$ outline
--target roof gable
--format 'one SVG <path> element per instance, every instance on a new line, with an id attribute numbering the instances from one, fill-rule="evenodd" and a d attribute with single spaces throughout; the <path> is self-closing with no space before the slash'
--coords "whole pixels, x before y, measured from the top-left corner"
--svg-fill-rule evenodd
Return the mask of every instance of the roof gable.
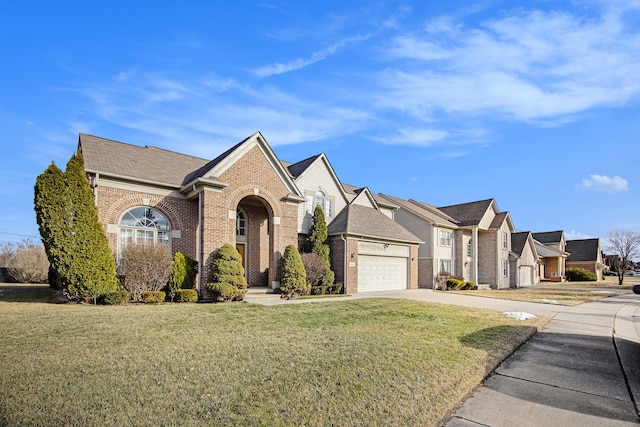
<path id="1" fill-rule="evenodd" d="M 377 205 L 373 195 L 368 189 L 369 188 L 363 187 L 365 188 L 360 189 L 357 194 L 355 198 L 349 203 L 355 204 L 378 210 L 378 206 Z"/>
<path id="2" fill-rule="evenodd" d="M 303 196 L 295 184 L 288 172 L 279 160 L 260 132 L 256 133 L 237 144 L 190 175 L 185 183 L 185 187 L 195 183 L 200 180 L 215 180 L 252 149 L 256 147 L 262 152 L 268 162 L 289 192 L 290 196 L 299 200 L 304 200 Z"/>
<path id="3" fill-rule="evenodd" d="M 524 232 L 515 232 L 511 234 L 511 250 L 519 256 L 522 256 L 525 247 L 528 245 L 530 246 L 533 253 L 537 259 L 538 255 L 537 250 L 532 235 L 528 230 Z"/>
<path id="4" fill-rule="evenodd" d="M 497 229 L 501 228 L 505 221 L 507 222 L 509 230 L 512 234 L 515 230 L 509 212 L 499 212 L 493 219 L 489 228 L 492 229 Z"/>
<path id="5" fill-rule="evenodd" d="M 460 226 L 479 226 L 489 209 L 493 208 L 496 213 L 498 212 L 494 199 L 487 199 L 478 201 L 460 204 L 441 207 L 437 208 L 458 221 Z"/>
<path id="6" fill-rule="evenodd" d="M 289 173 L 293 176 L 296 183 L 299 183 L 305 180 L 305 175 L 311 173 L 319 167 L 324 169 L 337 189 L 341 198 L 348 204 L 348 199 L 343 187 L 329 161 L 324 153 L 310 157 L 297 163 L 291 165 L 287 168 Z"/>
<path id="7" fill-rule="evenodd" d="M 379 196 L 388 201 L 395 204 L 406 211 L 432 224 L 453 228 L 457 228 L 457 221 L 440 211 L 435 207 L 431 205 L 413 200 L 406 200 L 380 193 Z"/>

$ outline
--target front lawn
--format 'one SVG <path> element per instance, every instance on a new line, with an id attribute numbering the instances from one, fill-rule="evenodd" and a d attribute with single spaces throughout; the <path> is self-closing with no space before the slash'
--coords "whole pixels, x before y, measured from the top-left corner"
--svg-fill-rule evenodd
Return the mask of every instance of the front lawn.
<path id="1" fill-rule="evenodd" d="M 245 303 L 102 306 L 29 302 L 29 293 L 42 296 L 48 289 L 23 287 L 25 296 L 0 284 L 0 316 L 3 330 L 0 336 L 0 425 L 425 425 L 439 425 L 503 358 L 508 355 L 548 320 L 541 318 L 522 322 L 505 317 L 503 313 L 404 300 L 366 299 L 267 307 Z"/>
<path id="2" fill-rule="evenodd" d="M 485 290 L 455 291 L 457 293 L 475 296 L 479 296 L 511 300 L 540 303 L 554 304 L 572 306 L 620 294 L 616 289 L 605 289 L 593 291 L 588 290 L 568 289 L 538 288 L 519 288 L 517 289 Z"/>

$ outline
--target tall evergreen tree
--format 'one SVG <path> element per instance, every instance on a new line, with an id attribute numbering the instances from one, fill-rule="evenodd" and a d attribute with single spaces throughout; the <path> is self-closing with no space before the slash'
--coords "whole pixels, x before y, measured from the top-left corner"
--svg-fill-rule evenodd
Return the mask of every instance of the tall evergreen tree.
<path id="1" fill-rule="evenodd" d="M 58 280 L 58 284 L 72 300 L 89 300 L 95 295 L 101 295 L 121 289 L 116 274 L 115 263 L 103 229 L 99 221 L 92 191 L 84 171 L 83 157 L 79 154 L 71 157 L 64 173 L 53 163 L 36 180 L 34 201 L 36 216 L 44 246 L 51 265 L 51 278 Z"/>
<path id="2" fill-rule="evenodd" d="M 36 219 L 43 244 L 50 264 L 49 281 L 51 286 L 57 288 L 62 286 L 61 278 L 67 274 L 73 249 L 69 217 L 69 195 L 65 185 L 63 172 L 52 162 L 44 172 L 37 177 L 34 192 L 34 203 Z"/>
<path id="3" fill-rule="evenodd" d="M 305 243 L 305 251 L 319 255 L 326 261 L 327 268 L 322 278 L 322 287 L 324 288 L 323 292 L 335 283 L 335 274 L 331 268 L 330 252 L 330 248 L 328 244 L 328 231 L 323 211 L 319 205 L 316 205 L 310 230 L 309 235 Z"/>
<path id="4" fill-rule="evenodd" d="M 319 255 L 328 262 L 330 262 L 329 255 L 330 257 L 330 251 L 328 243 L 327 245 L 328 231 L 323 211 L 319 205 L 316 205 L 313 216 L 312 224 L 310 228 L 309 235 L 306 241 L 305 250 L 307 252 Z"/>
<path id="5" fill-rule="evenodd" d="M 94 200 L 94 196 L 84 170 L 84 162 L 81 154 L 73 155 L 67 164 L 65 175 L 65 183 L 69 193 L 70 207 L 70 217 L 73 239 L 74 256 L 71 269 L 66 278 L 66 290 L 73 298 L 89 300 L 94 294 L 101 295 L 119 290 L 120 286 L 117 278 L 115 260 L 110 249 L 104 230 L 98 218 L 98 212 Z"/>

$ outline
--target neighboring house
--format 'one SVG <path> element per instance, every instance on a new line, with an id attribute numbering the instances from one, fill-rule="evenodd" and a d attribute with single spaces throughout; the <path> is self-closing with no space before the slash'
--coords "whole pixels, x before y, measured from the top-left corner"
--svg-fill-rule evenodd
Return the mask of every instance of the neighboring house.
<path id="1" fill-rule="evenodd" d="M 517 232 L 511 234 L 511 249 L 515 256 L 510 260 L 511 266 L 510 287 L 515 288 L 534 285 L 540 282 L 539 272 L 538 267 L 539 257 L 536 249 L 535 242 L 530 232 Z"/>
<path id="2" fill-rule="evenodd" d="M 510 271 L 509 260 L 512 255 L 511 248 L 511 234 L 515 231 L 512 221 L 508 212 L 500 212 L 494 199 L 488 199 L 468 203 L 439 207 L 438 209 L 459 222 L 458 226 L 462 233 L 461 239 L 462 246 L 467 248 L 467 253 L 471 254 L 471 260 L 463 275 L 466 279 L 468 273 L 472 281 L 479 285 L 489 285 L 493 288 L 501 289 L 510 287 Z"/>
<path id="3" fill-rule="evenodd" d="M 590 271 L 596 274 L 598 280 L 603 280 L 603 272 L 608 268 L 603 261 L 602 252 L 600 248 L 600 242 L 599 238 L 590 238 L 592 239 L 570 240 L 566 241 L 566 251 L 570 253 L 566 261 L 566 268 L 582 268 Z"/>
<path id="4" fill-rule="evenodd" d="M 566 260 L 569 254 L 566 250 L 566 242 L 563 231 L 558 231 L 531 233 L 535 242 L 537 251 L 539 256 L 539 276 L 542 281 L 546 281 L 561 282 L 565 280 Z"/>
<path id="5" fill-rule="evenodd" d="M 465 266 L 471 262 L 471 256 L 467 251 L 468 245 L 462 242 L 461 235 L 456 234 L 458 227 L 458 222 L 433 206 L 425 203 L 418 203 L 379 193 L 378 197 L 399 208 L 394 213 L 394 220 L 425 242 L 418 247 L 418 286 L 424 288 L 432 288 L 439 273 L 449 274 L 455 276 L 465 276 Z M 461 247 L 462 258 L 456 252 L 457 247 Z M 465 280 L 471 280 L 467 270 Z"/>
<path id="6" fill-rule="evenodd" d="M 328 227 L 329 240 L 331 251 L 332 267 L 336 274 L 336 281 L 344 283 L 347 293 L 414 288 L 418 286 L 418 271 L 417 251 L 421 240 L 406 229 L 393 221 L 393 211 L 398 207 L 376 197 L 365 187 L 360 188 L 341 183 L 325 155 L 320 154 L 294 164 L 284 163 L 297 186 L 305 196 L 306 202 L 299 207 L 299 217 L 298 238 L 301 246 L 307 237 L 316 205 L 320 205 L 323 210 Z"/>
<path id="7" fill-rule="evenodd" d="M 287 244 L 297 245 L 310 227 L 310 214 L 316 205 L 322 205 L 331 232 L 332 264 L 337 280 L 342 280 L 349 293 L 388 286 L 417 287 L 417 248 L 420 240 L 391 220 L 375 203 L 375 199 L 368 190 L 363 190 L 353 199 L 348 197 L 324 155 L 319 155 L 294 164 L 283 163 L 276 156 L 259 131 L 242 141 L 211 161 L 150 146 L 140 147 L 80 133 L 78 150 L 84 157 L 85 169 L 93 189 L 99 216 L 114 254 L 118 258 L 124 245 L 131 243 L 158 242 L 170 245 L 173 252 L 180 251 L 198 261 L 199 272 L 197 288 L 202 298 L 210 298 L 206 285 L 208 271 L 216 251 L 225 243 L 235 244 L 242 257 L 249 286 L 277 287 L 276 277 L 277 263 Z M 402 259 L 404 281 L 399 280 L 400 272 L 393 273 L 394 279 L 388 279 L 384 272 L 364 276 L 367 263 L 394 258 Z M 401 261 L 395 260 L 398 269 Z M 375 266 L 386 264 L 378 261 Z"/>

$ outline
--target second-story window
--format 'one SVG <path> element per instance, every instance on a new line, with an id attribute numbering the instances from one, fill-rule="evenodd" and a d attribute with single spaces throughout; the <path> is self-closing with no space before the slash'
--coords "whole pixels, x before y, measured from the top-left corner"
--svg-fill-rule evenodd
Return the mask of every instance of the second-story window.
<path id="1" fill-rule="evenodd" d="M 306 193 L 307 205 L 307 212 L 313 215 L 316 206 L 320 206 L 323 211 L 325 218 L 332 218 L 334 215 L 334 198 L 326 195 L 323 191 L 319 190 L 314 193 Z"/>
<path id="2" fill-rule="evenodd" d="M 503 249 L 508 249 L 508 241 L 507 234 L 508 233 L 504 232 L 502 234 L 502 245 Z"/>
<path id="3" fill-rule="evenodd" d="M 451 247 L 451 239 L 452 241 L 451 235 L 451 231 L 447 230 L 440 230 L 439 237 L 439 246 L 446 247 Z"/>

